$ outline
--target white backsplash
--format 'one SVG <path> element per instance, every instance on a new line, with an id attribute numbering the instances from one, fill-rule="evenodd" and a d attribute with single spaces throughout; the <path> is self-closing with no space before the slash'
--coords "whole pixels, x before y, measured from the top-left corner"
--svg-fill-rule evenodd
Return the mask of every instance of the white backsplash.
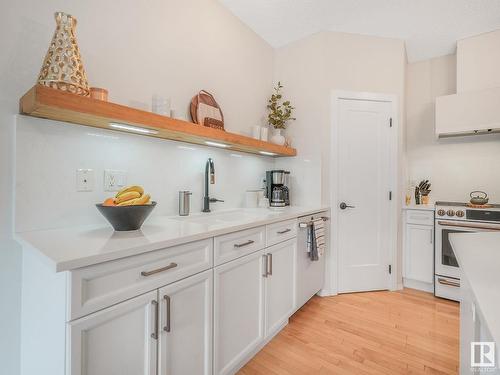
<path id="1" fill-rule="evenodd" d="M 16 130 L 15 231 L 23 231 L 106 222 L 94 206 L 114 193 L 104 191 L 104 169 L 127 170 L 129 184 L 141 184 L 158 204 L 152 215 L 176 215 L 178 211 L 178 190 L 192 190 L 191 212 L 201 212 L 205 163 L 208 157 L 214 158 L 216 174 L 216 185 L 210 185 L 210 196 L 225 200 L 225 202 L 212 204 L 212 210 L 243 207 L 246 189 L 261 188 L 266 170 L 274 169 L 275 161 L 271 158 L 165 140 L 22 116 L 17 116 Z M 80 168 L 94 169 L 95 186 L 93 192 L 76 192 L 76 170 Z"/>

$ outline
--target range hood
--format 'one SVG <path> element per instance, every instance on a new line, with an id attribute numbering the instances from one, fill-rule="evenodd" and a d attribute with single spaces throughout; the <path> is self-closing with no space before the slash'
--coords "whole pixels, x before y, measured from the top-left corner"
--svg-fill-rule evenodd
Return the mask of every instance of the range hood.
<path id="1" fill-rule="evenodd" d="M 493 88 L 484 90 L 464 92 L 452 95 L 443 96 L 436 98 L 436 110 L 435 114 L 436 134 L 439 138 L 500 132 L 500 88 Z"/>
<path id="2" fill-rule="evenodd" d="M 435 117 L 435 130 L 437 137 L 444 137 L 494 133 L 500 132 L 500 29 L 470 37 L 457 41 L 456 66 L 456 73 L 457 93 L 453 95 L 442 96 L 436 98 Z"/>

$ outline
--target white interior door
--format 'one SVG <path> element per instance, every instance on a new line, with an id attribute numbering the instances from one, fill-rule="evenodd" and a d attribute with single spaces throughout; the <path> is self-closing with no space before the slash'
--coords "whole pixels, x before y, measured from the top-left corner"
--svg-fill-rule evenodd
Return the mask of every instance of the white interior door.
<path id="1" fill-rule="evenodd" d="M 340 99 L 338 103 L 338 127 L 337 131 L 338 157 L 338 173 L 336 177 L 338 196 L 338 202 L 334 202 L 338 211 L 338 241 L 339 269 L 338 289 L 339 293 L 389 289 L 390 205 L 390 164 L 391 131 L 390 122 L 392 103 L 379 101 Z"/>

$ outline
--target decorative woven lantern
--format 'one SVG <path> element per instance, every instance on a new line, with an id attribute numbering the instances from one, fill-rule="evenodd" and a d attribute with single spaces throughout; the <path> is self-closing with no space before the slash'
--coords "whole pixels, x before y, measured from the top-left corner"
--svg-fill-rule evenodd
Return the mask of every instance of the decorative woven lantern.
<path id="1" fill-rule="evenodd" d="M 55 13 L 56 24 L 56 29 L 42 66 L 38 80 L 39 84 L 57 89 L 84 96 L 89 96 L 89 87 L 75 35 L 75 30 L 77 22 L 75 18 L 68 14 L 61 12 Z"/>

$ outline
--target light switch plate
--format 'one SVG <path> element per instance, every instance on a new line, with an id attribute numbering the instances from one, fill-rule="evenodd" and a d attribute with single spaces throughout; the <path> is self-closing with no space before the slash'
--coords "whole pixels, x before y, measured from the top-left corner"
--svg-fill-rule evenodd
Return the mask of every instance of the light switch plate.
<path id="1" fill-rule="evenodd" d="M 76 187 L 78 192 L 88 192 L 93 191 L 94 187 L 94 171 L 91 169 L 77 169 L 76 174 Z"/>
<path id="2" fill-rule="evenodd" d="M 127 185 L 127 171 L 111 170 L 104 170 L 104 191 L 118 191 Z"/>

